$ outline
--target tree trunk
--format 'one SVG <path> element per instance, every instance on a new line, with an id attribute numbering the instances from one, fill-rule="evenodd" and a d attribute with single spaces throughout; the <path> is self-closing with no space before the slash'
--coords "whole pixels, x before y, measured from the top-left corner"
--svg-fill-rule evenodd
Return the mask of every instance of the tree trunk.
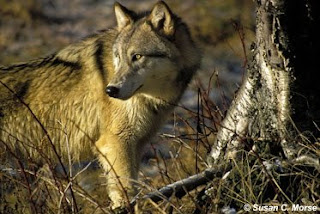
<path id="1" fill-rule="evenodd" d="M 255 143 L 260 142 L 267 142 L 273 146 L 279 145 L 282 149 L 281 153 L 288 159 L 294 159 L 298 158 L 312 160 L 318 165 L 320 160 L 309 155 L 300 154 L 301 146 L 306 139 L 314 143 L 320 135 L 319 127 L 320 123 L 320 84 L 316 74 L 319 70 L 317 60 L 319 56 L 319 37 L 318 27 L 320 23 L 320 12 L 317 0 L 257 0 L 257 17 L 256 42 L 253 48 L 254 54 L 251 64 L 247 69 L 246 77 L 225 118 L 222 122 L 210 155 L 210 161 L 212 165 L 222 162 L 226 159 L 235 157 L 240 148 L 247 148 L 252 149 L 249 139 Z"/>

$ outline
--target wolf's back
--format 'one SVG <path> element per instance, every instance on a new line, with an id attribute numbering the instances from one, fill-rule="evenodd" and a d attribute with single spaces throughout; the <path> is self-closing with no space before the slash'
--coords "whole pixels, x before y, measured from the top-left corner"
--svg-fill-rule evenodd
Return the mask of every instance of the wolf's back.
<path id="1" fill-rule="evenodd" d="M 66 154 L 68 148 L 66 148 L 66 137 L 68 137 L 70 144 L 70 148 L 74 159 L 81 159 L 81 156 L 85 156 L 92 151 L 90 147 L 98 137 L 99 133 L 99 117 L 103 102 L 101 98 L 104 94 L 102 87 L 104 81 L 102 73 L 98 71 L 97 66 L 96 53 L 99 45 L 97 45 L 101 35 L 97 35 L 80 42 L 71 45 L 51 56 L 33 61 L 0 68 L 0 139 L 12 147 L 19 150 L 24 150 L 24 144 L 30 144 L 27 150 L 32 154 L 38 153 L 35 151 L 31 152 L 36 146 L 48 147 L 48 153 L 52 153 L 52 149 L 48 143 L 47 134 L 51 137 L 53 142 L 61 154 Z M 16 142 L 23 142 L 18 145 Z M 39 156 L 34 154 L 32 157 Z"/>

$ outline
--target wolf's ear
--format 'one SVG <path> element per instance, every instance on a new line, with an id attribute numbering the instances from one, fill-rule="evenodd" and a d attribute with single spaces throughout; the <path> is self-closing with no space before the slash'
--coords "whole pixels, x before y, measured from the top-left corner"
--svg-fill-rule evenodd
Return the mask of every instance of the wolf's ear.
<path id="1" fill-rule="evenodd" d="M 152 10 L 150 15 L 149 18 L 154 28 L 161 31 L 167 36 L 173 36 L 173 35 L 175 31 L 175 23 L 173 15 L 171 11 L 166 3 L 162 1 L 158 1 L 160 2 L 156 3 Z"/>
<path id="2" fill-rule="evenodd" d="M 117 21 L 118 28 L 119 32 L 121 30 L 128 25 L 133 23 L 132 12 L 133 14 L 133 12 L 129 10 L 120 4 L 121 3 L 115 2 L 114 5 L 115 16 Z"/>

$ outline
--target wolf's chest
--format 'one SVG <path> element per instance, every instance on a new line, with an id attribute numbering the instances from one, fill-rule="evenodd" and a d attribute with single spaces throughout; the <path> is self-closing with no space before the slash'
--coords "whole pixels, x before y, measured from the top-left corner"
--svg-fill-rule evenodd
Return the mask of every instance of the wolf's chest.
<path id="1" fill-rule="evenodd" d="M 120 126 L 119 133 L 125 133 L 137 139 L 146 139 L 153 135 L 161 126 L 167 118 L 170 113 L 172 108 L 165 105 L 160 105 L 149 100 L 137 100 L 127 104 L 123 113 L 124 118 L 123 122 Z M 117 123 L 116 121 L 113 122 Z"/>

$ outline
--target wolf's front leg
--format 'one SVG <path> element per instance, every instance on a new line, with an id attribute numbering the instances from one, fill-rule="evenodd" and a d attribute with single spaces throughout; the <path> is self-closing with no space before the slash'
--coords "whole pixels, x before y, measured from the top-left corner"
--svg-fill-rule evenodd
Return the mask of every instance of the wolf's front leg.
<path id="1" fill-rule="evenodd" d="M 109 196 L 113 203 L 112 208 L 120 207 L 126 205 L 127 205 L 127 201 L 131 199 L 136 193 L 132 180 L 136 180 L 138 176 L 139 158 L 136 149 L 136 142 L 129 142 L 122 140 L 118 136 L 111 134 L 106 134 L 99 139 L 96 144 L 98 151 L 99 155 L 99 159 L 104 168 L 108 174 L 107 177 L 107 181 Z"/>

